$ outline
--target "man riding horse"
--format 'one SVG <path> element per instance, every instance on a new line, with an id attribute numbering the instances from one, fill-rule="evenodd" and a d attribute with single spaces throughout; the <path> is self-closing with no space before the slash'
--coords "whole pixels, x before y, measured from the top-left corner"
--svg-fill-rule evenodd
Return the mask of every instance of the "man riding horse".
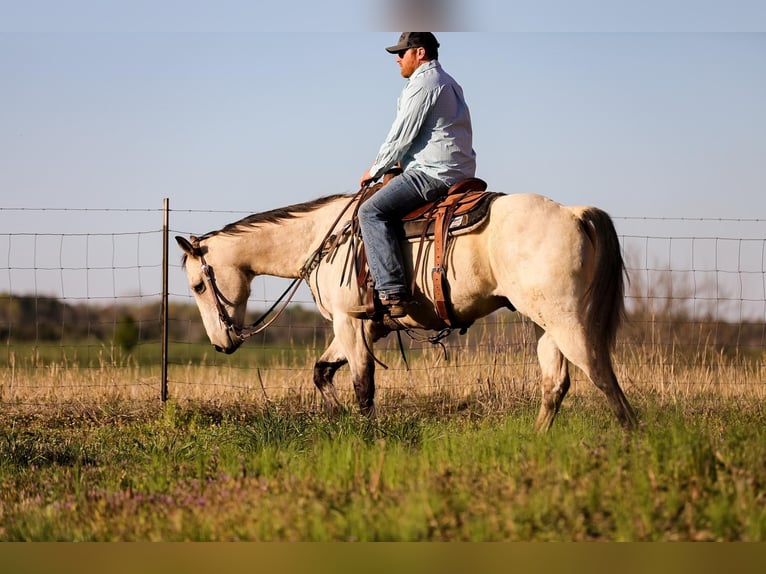
<path id="1" fill-rule="evenodd" d="M 636 417 L 616 378 L 611 357 L 624 312 L 625 268 L 618 235 L 609 214 L 593 206 L 565 206 L 537 194 L 500 194 L 488 207 L 488 216 L 481 225 L 451 241 L 448 269 L 440 264 L 436 246 L 423 260 L 447 275 L 452 322 L 466 326 L 510 303 L 537 325 L 541 391 L 540 411 L 534 425 L 542 431 L 550 428 L 570 386 L 569 362 L 579 367 L 604 394 L 623 427 L 635 428 Z M 388 332 L 369 316 L 367 304 L 360 309 L 358 283 L 349 280 L 347 264 L 357 242 L 334 241 L 348 250 L 345 256 L 323 251 L 329 236 L 339 238 L 350 225 L 348 210 L 361 194 L 350 196 L 342 194 L 253 215 L 201 237 L 175 238 L 184 253 L 184 269 L 210 341 L 219 352 L 232 353 L 247 339 L 271 323 L 244 325 L 252 279 L 260 274 L 294 279 L 292 291 L 305 279 L 321 314 L 333 323 L 332 341 L 314 365 L 313 378 L 329 412 L 341 405 L 332 380 L 337 370 L 347 363 L 361 413 L 375 415 L 375 362 L 370 346 Z M 401 262 L 419 256 L 415 243 L 398 241 L 402 217 L 417 207 L 448 192 L 453 183 L 474 177 L 475 165 L 470 118 L 460 87 L 441 68 L 437 60 L 438 43 L 432 33 L 403 33 L 398 44 L 386 49 L 396 55 L 404 77 L 409 79 L 400 98 L 395 122 L 372 167 L 361 179 L 365 186 L 400 162 L 404 171 L 365 200 L 358 212 L 375 288 L 379 293 L 378 312 L 388 312 L 403 329 L 442 330 L 446 323 L 439 308 L 438 283 L 423 273 L 412 273 L 412 299 L 420 304 L 406 304 L 409 293 Z"/>

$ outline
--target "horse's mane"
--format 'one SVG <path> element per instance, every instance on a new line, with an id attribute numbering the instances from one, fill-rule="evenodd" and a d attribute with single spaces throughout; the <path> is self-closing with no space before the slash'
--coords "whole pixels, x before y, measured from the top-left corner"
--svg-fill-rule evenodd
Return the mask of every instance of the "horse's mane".
<path id="1" fill-rule="evenodd" d="M 251 228 L 266 223 L 278 223 L 283 220 L 295 218 L 301 214 L 310 212 L 315 210 L 342 197 L 350 197 L 344 194 L 337 194 L 323 197 L 307 202 L 279 208 L 264 212 L 250 215 L 238 221 L 226 225 L 222 229 L 205 234 L 199 239 L 203 239 L 220 234 L 234 235 L 246 232 Z"/>
<path id="2" fill-rule="evenodd" d="M 301 203 L 256 214 L 250 215 L 238 221 L 228 224 L 219 230 L 209 232 L 202 236 L 197 238 L 197 241 L 212 237 L 221 234 L 234 235 L 246 232 L 247 230 L 264 223 L 278 223 L 281 221 L 294 218 L 301 214 L 310 212 L 336 200 L 342 198 L 351 196 L 344 194 L 336 194 L 328 196 L 322 197 L 305 203 Z M 181 264 L 184 269 L 187 261 L 187 254 L 183 253 Z"/>

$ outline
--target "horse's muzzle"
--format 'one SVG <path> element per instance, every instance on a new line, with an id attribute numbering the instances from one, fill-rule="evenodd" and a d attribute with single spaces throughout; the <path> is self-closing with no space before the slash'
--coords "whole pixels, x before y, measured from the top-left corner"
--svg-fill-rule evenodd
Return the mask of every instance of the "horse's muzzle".
<path id="1" fill-rule="evenodd" d="M 226 354 L 229 355 L 233 353 L 239 348 L 239 344 L 233 344 L 231 345 L 226 347 L 222 347 L 218 345 L 213 345 L 215 350 L 218 352 L 221 352 Z"/>

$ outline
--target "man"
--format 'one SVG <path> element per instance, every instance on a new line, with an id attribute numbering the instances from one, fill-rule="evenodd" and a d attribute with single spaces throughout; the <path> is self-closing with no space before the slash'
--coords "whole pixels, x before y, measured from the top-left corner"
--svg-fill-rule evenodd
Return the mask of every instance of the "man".
<path id="1" fill-rule="evenodd" d="M 475 175 L 475 153 L 472 147 L 472 128 L 470 115 L 461 88 L 454 79 L 443 70 L 438 60 L 439 43 L 431 32 L 403 32 L 397 44 L 385 49 L 395 55 L 403 77 L 409 79 L 398 100 L 395 120 L 373 164 L 361 178 L 361 185 L 368 184 L 399 164 L 403 171 L 363 203 L 359 210 L 359 220 L 374 286 L 384 313 L 396 318 L 406 315 L 409 293 L 399 241 L 401 233 L 401 218 L 414 209 L 445 194 L 452 184 Z"/>

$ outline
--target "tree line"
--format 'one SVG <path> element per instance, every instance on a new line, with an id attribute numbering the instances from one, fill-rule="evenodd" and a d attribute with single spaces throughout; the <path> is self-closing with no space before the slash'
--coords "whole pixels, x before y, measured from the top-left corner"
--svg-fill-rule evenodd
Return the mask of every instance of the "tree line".
<path id="1" fill-rule="evenodd" d="M 90 303 L 69 303 L 53 297 L 0 295 L 0 341 L 6 344 L 17 342 L 53 342 L 93 340 L 114 343 L 129 350 L 138 343 L 158 341 L 162 334 L 162 310 L 160 301 L 132 305 L 120 304 L 101 305 Z M 261 340 L 267 344 L 296 343 L 310 344 L 318 338 L 323 341 L 330 325 L 317 312 L 294 305 L 288 308 L 276 324 L 261 335 Z M 189 342 L 207 342 L 207 337 L 196 304 L 170 302 L 168 309 L 168 334 L 170 340 Z M 254 313 L 247 320 L 256 320 Z"/>
<path id="2" fill-rule="evenodd" d="M 128 350 L 139 343 L 160 341 L 162 332 L 160 301 L 131 305 L 122 304 L 100 305 L 86 302 L 72 303 L 46 296 L 16 296 L 0 293 L 0 340 L 7 345 L 24 342 L 54 342 L 97 341 L 116 344 Z M 691 356 L 705 349 L 729 354 L 740 353 L 760 357 L 766 345 L 766 322 L 731 322 L 693 317 L 681 306 L 658 309 L 639 303 L 632 306 L 620 335 L 623 341 L 640 346 L 671 349 Z M 331 335 L 331 326 L 316 310 L 292 304 L 275 324 L 258 336 L 260 344 L 323 346 Z M 168 311 L 169 317 L 168 329 L 170 341 L 208 343 L 197 306 L 192 303 L 170 302 Z M 479 330 L 469 328 L 467 342 L 479 344 Z M 505 327 L 498 325 L 492 336 L 500 336 Z M 259 310 L 249 313 L 248 321 L 253 321 Z M 512 314 L 513 320 L 521 319 L 517 314 Z"/>

